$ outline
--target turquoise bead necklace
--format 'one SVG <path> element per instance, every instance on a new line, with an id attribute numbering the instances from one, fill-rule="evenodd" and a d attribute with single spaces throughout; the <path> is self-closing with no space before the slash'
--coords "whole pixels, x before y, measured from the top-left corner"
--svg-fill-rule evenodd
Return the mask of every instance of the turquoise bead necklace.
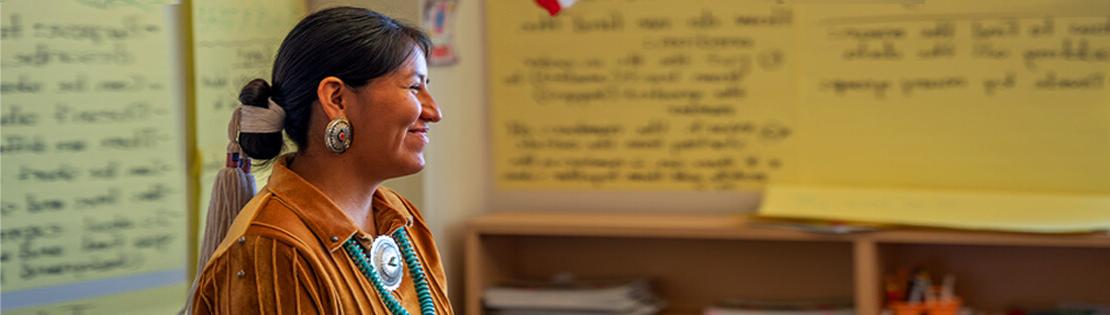
<path id="1" fill-rule="evenodd" d="M 400 244 L 403 259 L 411 274 L 420 304 L 421 315 L 435 315 L 435 308 L 422 265 L 411 244 L 404 229 L 400 228 L 392 236 Z M 385 287 L 378 273 L 371 263 L 361 244 L 352 237 L 344 245 L 347 253 L 365 276 L 369 279 L 388 308 L 393 315 L 409 315 L 408 311 L 398 301 Z"/>

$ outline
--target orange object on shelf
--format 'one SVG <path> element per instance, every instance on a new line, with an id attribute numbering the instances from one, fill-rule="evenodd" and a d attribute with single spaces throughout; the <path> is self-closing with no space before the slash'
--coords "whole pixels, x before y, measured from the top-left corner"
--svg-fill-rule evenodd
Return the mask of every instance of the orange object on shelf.
<path id="1" fill-rule="evenodd" d="M 920 302 L 916 303 L 911 303 L 900 301 L 891 303 L 891 307 L 894 315 L 954 315 L 959 312 L 961 305 L 961 300 L 957 298 L 950 301 L 944 302 L 938 302 L 924 303 Z"/>

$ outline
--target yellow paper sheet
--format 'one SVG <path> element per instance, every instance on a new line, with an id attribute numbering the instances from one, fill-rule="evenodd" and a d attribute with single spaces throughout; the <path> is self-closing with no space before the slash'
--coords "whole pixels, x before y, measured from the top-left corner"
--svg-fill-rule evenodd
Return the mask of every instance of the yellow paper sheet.
<path id="1" fill-rule="evenodd" d="M 179 73 L 173 73 L 180 61 L 171 50 L 174 40 L 169 18 L 172 8 L 156 3 L 102 3 L 94 1 L 10 1 L 3 3 L 2 104 L 2 214 L 2 292 L 6 295 L 33 288 L 50 288 L 74 283 L 147 272 L 183 269 L 185 264 L 186 222 L 184 135 Z"/>
<path id="2" fill-rule="evenodd" d="M 1110 18 L 1110 1 L 929 1 L 918 4 L 808 5 L 800 9 L 798 52 L 800 75 L 798 182 L 805 185 L 883 187 L 959 190 L 999 190 L 1019 192 L 1057 192 L 1110 194 Z"/>
<path id="3" fill-rule="evenodd" d="M 264 1 L 260 0 L 239 1 L 193 0 L 196 103 L 195 107 L 197 122 L 196 137 L 202 165 L 201 192 L 198 213 L 201 219 L 200 234 L 204 229 L 204 221 L 215 176 L 224 166 L 228 141 L 227 125 L 233 109 L 239 105 L 238 96 L 243 86 L 252 79 L 261 78 L 270 83 L 273 60 L 284 37 L 307 12 L 306 2 L 299 0 Z M 254 168 L 253 171 L 258 188 L 264 186 L 269 174 L 269 168 Z"/>
<path id="4" fill-rule="evenodd" d="M 765 1 L 581 1 L 553 18 L 531 1 L 486 1 L 486 14 L 494 169 L 495 180 L 499 189 L 540 190 L 550 189 L 593 190 L 721 190 L 761 187 L 765 182 L 794 176 L 792 163 L 795 120 L 793 81 L 795 53 L 792 49 L 794 12 L 788 7 L 770 5 Z"/>
<path id="5" fill-rule="evenodd" d="M 769 183 L 945 189 L 1110 193 L 1110 56 L 1110 21 L 1101 13 L 1110 10 L 1110 3 L 1083 1 L 938 1 L 909 4 L 810 2 L 782 6 L 759 2 L 701 1 L 584 1 L 551 18 L 530 2 L 488 2 L 486 11 L 489 48 L 494 174 L 498 189 L 523 190 L 698 190 L 760 188 Z M 726 74 L 739 68 L 718 64 L 728 55 L 753 62 L 736 81 L 708 79 L 707 73 Z M 730 46 L 729 41 L 752 40 L 751 47 Z M 726 93 L 733 86 L 742 96 Z M 782 67 L 765 67 L 772 60 Z"/>
<path id="6" fill-rule="evenodd" d="M 162 287 L 102 297 L 72 301 L 44 306 L 24 308 L 12 310 L 5 309 L 3 314 L 12 315 L 57 315 L 90 314 L 137 315 L 160 314 L 176 314 L 181 308 L 187 285 L 183 284 Z"/>
<path id="7" fill-rule="evenodd" d="M 837 188 L 828 187 L 775 185 L 767 188 L 759 215 L 771 217 L 817 219 L 963 229 L 1048 233 L 1063 233 L 1101 231 L 1110 231 L 1110 196 L 1102 195 L 1058 194 L 1019 194 L 999 192 L 984 192 Z"/>

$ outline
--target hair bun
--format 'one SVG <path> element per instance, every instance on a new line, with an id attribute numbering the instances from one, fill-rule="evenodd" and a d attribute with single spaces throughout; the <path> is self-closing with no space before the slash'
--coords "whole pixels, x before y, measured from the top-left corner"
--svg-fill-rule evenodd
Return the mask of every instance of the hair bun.
<path id="1" fill-rule="evenodd" d="M 251 105 L 264 108 L 267 107 L 268 100 L 271 95 L 271 87 L 264 79 L 256 78 L 247 83 L 242 89 L 239 96 L 240 104 Z"/>
<path id="2" fill-rule="evenodd" d="M 252 158 L 267 160 L 276 157 L 281 151 L 284 144 L 281 131 L 271 133 L 254 133 L 240 132 L 238 138 L 240 147 L 246 155 Z M 267 108 L 271 92 L 271 87 L 264 79 L 254 79 L 246 84 L 241 91 L 239 98 L 241 104 Z"/>

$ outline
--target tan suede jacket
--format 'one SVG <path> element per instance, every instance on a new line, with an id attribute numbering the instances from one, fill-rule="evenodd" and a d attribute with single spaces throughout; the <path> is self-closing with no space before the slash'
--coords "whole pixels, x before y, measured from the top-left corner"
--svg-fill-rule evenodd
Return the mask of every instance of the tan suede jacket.
<path id="1" fill-rule="evenodd" d="M 193 297 L 192 314 L 390 314 L 374 287 L 355 265 L 341 245 L 351 238 L 355 238 L 368 248 L 376 235 L 366 235 L 323 193 L 286 167 L 286 157 L 281 157 L 274 165 L 269 183 L 238 215 L 228 233 L 203 270 Z M 376 230 L 381 234 L 391 234 L 402 227 L 406 230 L 427 275 L 437 314 L 453 314 L 447 295 L 447 284 L 439 254 L 426 223 L 416 208 L 393 191 L 383 187 L 374 193 L 373 214 Z M 393 294 L 412 315 L 420 314 L 419 303 L 410 272 L 407 267 L 401 285 Z"/>

